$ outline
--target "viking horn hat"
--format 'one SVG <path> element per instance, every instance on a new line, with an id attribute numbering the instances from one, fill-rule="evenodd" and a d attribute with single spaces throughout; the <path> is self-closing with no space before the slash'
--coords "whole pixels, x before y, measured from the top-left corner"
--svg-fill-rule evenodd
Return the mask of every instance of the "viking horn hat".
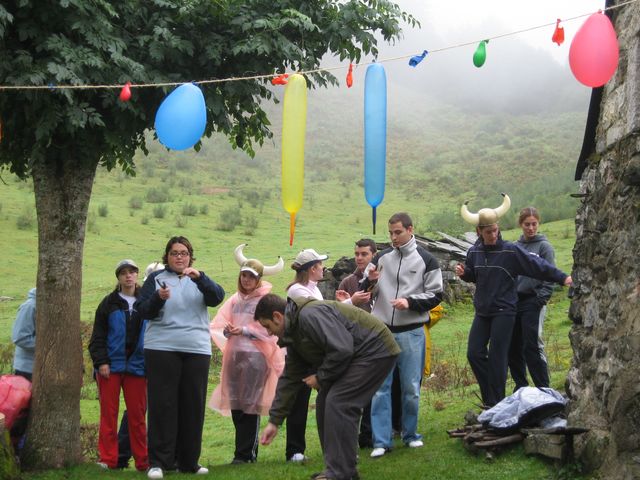
<path id="1" fill-rule="evenodd" d="M 470 213 L 467 207 L 468 201 L 463 204 L 461 208 L 461 215 L 465 221 L 473 225 L 481 227 L 496 224 L 499 218 L 503 216 L 507 212 L 510 207 L 511 203 L 509 196 L 504 193 L 500 193 L 504 197 L 502 204 L 498 207 L 494 209 L 488 208 L 479 209 L 478 213 Z"/>
<path id="2" fill-rule="evenodd" d="M 248 244 L 240 244 L 235 248 L 234 253 L 235 260 L 241 267 L 241 271 L 249 271 L 259 277 L 276 274 L 282 271 L 284 267 L 284 260 L 279 255 L 277 264 L 270 266 L 265 266 L 263 263 L 256 259 L 248 259 L 243 255 L 243 250 Z"/>

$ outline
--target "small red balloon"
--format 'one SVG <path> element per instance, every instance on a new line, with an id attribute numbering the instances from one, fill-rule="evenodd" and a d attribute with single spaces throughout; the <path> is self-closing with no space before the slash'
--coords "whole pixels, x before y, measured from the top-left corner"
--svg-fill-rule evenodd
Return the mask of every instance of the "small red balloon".
<path id="1" fill-rule="evenodd" d="M 565 39 L 564 32 L 564 28 L 560 25 L 561 19 L 557 19 L 555 30 L 552 36 L 552 42 L 556 43 L 559 46 L 563 43 Z"/>
<path id="2" fill-rule="evenodd" d="M 290 75 L 286 74 L 282 74 L 272 79 L 271 82 L 274 85 L 286 85 L 288 82 L 287 78 Z"/>
<path id="3" fill-rule="evenodd" d="M 588 18 L 578 31 L 572 41 L 569 53 L 569 63 L 572 71 L 577 80 L 589 87 L 599 87 L 608 82 L 617 69 L 619 58 L 619 47 L 615 31 L 609 18 L 604 13 L 595 13 Z"/>
<path id="4" fill-rule="evenodd" d="M 131 96 L 131 90 L 130 88 L 131 84 L 130 82 L 126 82 L 126 83 L 123 87 L 119 95 L 119 99 L 124 102 L 126 102 L 130 100 Z"/>
<path id="5" fill-rule="evenodd" d="M 348 88 L 351 88 L 353 84 L 353 74 L 352 76 L 353 70 L 353 65 L 354 64 L 350 63 L 348 72 L 346 78 L 346 83 Z"/>

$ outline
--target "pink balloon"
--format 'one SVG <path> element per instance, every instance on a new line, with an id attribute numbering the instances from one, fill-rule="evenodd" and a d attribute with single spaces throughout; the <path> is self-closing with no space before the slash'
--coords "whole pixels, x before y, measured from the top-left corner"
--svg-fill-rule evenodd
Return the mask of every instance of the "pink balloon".
<path id="1" fill-rule="evenodd" d="M 594 13 L 587 19 L 578 31 L 572 41 L 569 53 L 569 63 L 572 71 L 577 80 L 589 87 L 598 87 L 604 85 L 613 75 L 618 66 L 619 54 L 619 48 L 615 30 L 609 18 L 604 13 Z"/>

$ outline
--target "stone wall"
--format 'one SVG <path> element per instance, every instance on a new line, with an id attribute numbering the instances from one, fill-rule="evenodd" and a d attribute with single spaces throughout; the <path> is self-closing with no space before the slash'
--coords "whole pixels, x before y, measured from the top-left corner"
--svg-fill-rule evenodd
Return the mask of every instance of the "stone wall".
<path id="1" fill-rule="evenodd" d="M 576 437 L 576 455 L 590 470 L 599 470 L 606 478 L 625 479 L 640 478 L 640 191 L 640 4 L 633 3 L 612 11 L 612 18 L 620 43 L 620 62 L 616 73 L 603 89 L 595 141 L 595 152 L 590 156 L 580 184 L 582 203 L 576 218 L 576 244 L 574 248 L 574 295 L 569 314 L 574 323 L 570 335 L 574 354 L 567 382 L 567 391 L 570 397 L 569 425 L 589 427 L 591 432 Z"/>

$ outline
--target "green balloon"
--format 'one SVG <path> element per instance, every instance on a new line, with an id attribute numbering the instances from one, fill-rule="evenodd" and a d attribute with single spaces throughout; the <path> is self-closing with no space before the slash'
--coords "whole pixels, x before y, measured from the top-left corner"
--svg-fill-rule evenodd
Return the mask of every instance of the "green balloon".
<path id="1" fill-rule="evenodd" d="M 486 43 L 488 43 L 488 40 L 482 40 L 479 44 L 473 56 L 473 62 L 475 66 L 479 68 L 483 66 L 486 60 Z"/>

